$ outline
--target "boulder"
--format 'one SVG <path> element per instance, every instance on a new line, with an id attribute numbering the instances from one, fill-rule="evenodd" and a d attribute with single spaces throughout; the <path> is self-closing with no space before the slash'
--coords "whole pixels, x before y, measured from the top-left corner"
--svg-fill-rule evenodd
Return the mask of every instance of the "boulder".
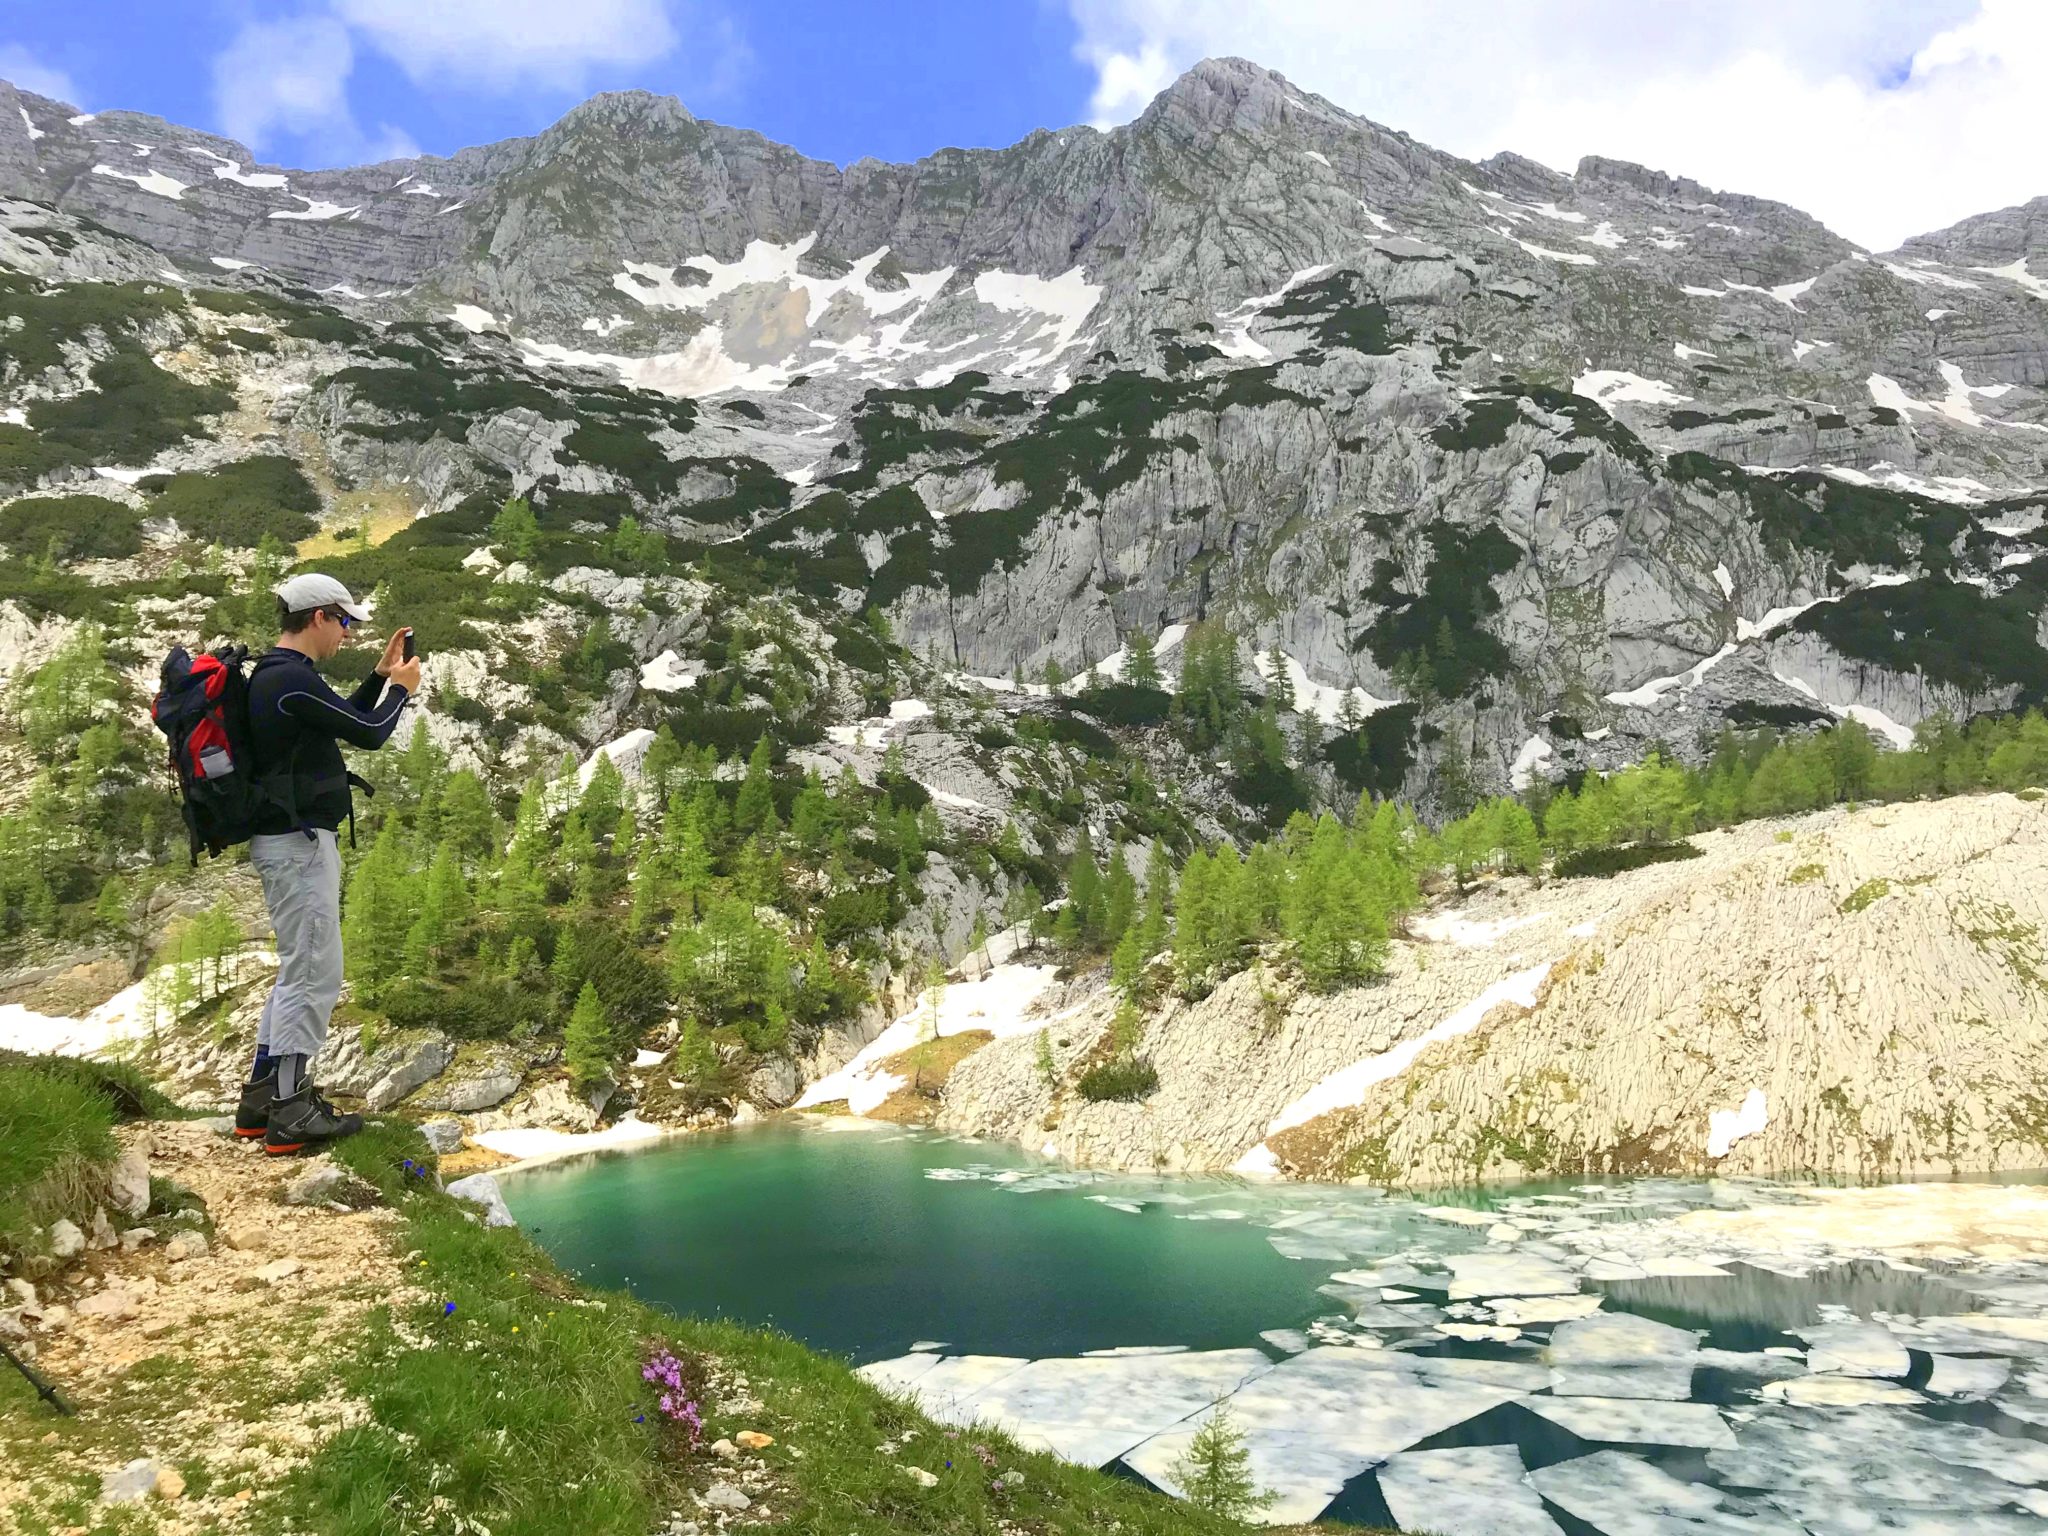
<path id="1" fill-rule="evenodd" d="M 285 1204 L 300 1206 L 320 1206 L 340 1205 L 353 1209 L 362 1209 L 378 1202 L 379 1196 L 375 1188 L 348 1170 L 331 1162 L 322 1162 L 298 1176 L 283 1187 L 279 1195 Z"/>
<path id="2" fill-rule="evenodd" d="M 165 1249 L 166 1257 L 174 1263 L 205 1256 L 210 1249 L 204 1232 L 189 1230 L 177 1233 L 167 1243 Z"/>
<path id="3" fill-rule="evenodd" d="M 483 1209 L 485 1226 L 493 1227 L 512 1227 L 517 1225 L 505 1203 L 497 1179 L 489 1174 L 476 1174 L 455 1181 L 447 1185 L 447 1193 L 459 1199 L 478 1205 Z"/>
<path id="4" fill-rule="evenodd" d="M 747 1079 L 746 1090 L 747 1096 L 766 1106 L 778 1109 L 786 1107 L 798 1096 L 800 1084 L 796 1065 L 786 1057 L 773 1057 L 757 1068 Z"/>
<path id="5" fill-rule="evenodd" d="M 495 1107 L 516 1092 L 524 1076 L 517 1059 L 495 1058 L 481 1063 L 471 1072 L 456 1070 L 419 1097 L 420 1107 L 460 1114 L 475 1113 Z"/>
<path id="6" fill-rule="evenodd" d="M 148 1161 L 145 1153 L 136 1147 L 123 1152 L 115 1163 L 110 1180 L 110 1198 L 117 1213 L 132 1218 L 141 1217 L 148 1208 L 151 1196 Z"/>
<path id="7" fill-rule="evenodd" d="M 73 1310 L 77 1316 L 108 1321 L 121 1321 L 134 1317 L 138 1309 L 134 1298 L 123 1289 L 110 1288 L 78 1300 Z"/>
<path id="8" fill-rule="evenodd" d="M 422 1136 L 437 1154 L 451 1153 L 459 1149 L 463 1142 L 465 1133 L 460 1121 L 450 1118 L 424 1122 L 419 1128 Z"/>
<path id="9" fill-rule="evenodd" d="M 86 1236 L 77 1225 L 67 1219 L 60 1218 L 49 1227 L 49 1242 L 51 1255 L 60 1260 L 68 1260 L 83 1252 L 86 1246 Z"/>
<path id="10" fill-rule="evenodd" d="M 426 1039 L 416 1044 L 365 1092 L 365 1101 L 372 1110 L 388 1109 L 443 1071 L 453 1057 L 453 1047 L 443 1039 Z"/>
<path id="11" fill-rule="evenodd" d="M 706 1508 L 739 1512 L 750 1508 L 753 1501 L 744 1491 L 732 1484 L 724 1482 L 715 1482 L 699 1497 L 699 1502 Z"/>

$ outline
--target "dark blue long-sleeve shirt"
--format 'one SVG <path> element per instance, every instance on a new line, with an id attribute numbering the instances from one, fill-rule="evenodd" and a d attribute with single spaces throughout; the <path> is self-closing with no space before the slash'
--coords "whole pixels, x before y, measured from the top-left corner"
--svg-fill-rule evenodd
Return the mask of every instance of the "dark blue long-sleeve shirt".
<path id="1" fill-rule="evenodd" d="M 350 792 L 341 743 L 374 750 L 391 737 L 408 696 L 405 689 L 372 672 L 348 699 L 334 693 L 304 653 L 278 646 L 259 658 L 247 684 L 250 727 L 258 775 L 274 778 L 282 792 L 265 813 L 257 830 L 263 834 L 309 828 L 337 829 L 350 812 Z"/>

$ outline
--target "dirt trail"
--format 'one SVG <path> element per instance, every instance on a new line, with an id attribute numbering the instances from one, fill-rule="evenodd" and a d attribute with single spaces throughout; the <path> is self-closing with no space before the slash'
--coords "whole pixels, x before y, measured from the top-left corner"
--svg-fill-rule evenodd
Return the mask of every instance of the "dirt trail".
<path id="1" fill-rule="evenodd" d="M 197 1123 L 157 1122 L 124 1130 L 122 1145 L 147 1151 L 152 1178 L 169 1180 L 199 1196 L 214 1227 L 204 1252 L 193 1253 L 192 1221 L 157 1221 L 150 1241 L 87 1251 L 37 1284 L 40 1321 L 30 1318 L 37 1368 L 78 1409 L 76 1418 L 60 1419 L 19 1392 L 0 1413 L 0 1532 L 86 1528 L 105 1476 L 142 1457 L 165 1468 L 153 1494 L 130 1508 L 134 1528 L 174 1533 L 258 1528 L 259 1497 L 341 1428 L 362 1418 L 364 1407 L 335 1388 L 330 1369 L 370 1308 L 416 1300 L 394 1239 L 401 1219 L 386 1208 L 349 1210 L 283 1204 L 283 1187 L 327 1165 L 326 1160 L 275 1159 Z"/>

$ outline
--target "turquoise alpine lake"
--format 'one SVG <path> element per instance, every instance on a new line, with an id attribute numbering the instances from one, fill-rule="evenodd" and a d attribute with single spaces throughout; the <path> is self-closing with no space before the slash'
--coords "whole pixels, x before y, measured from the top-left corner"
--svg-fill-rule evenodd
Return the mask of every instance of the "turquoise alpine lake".
<path id="1" fill-rule="evenodd" d="M 569 1271 L 681 1313 L 774 1327 L 849 1362 L 946 1424 L 998 1424 L 1026 1444 L 1172 1488 L 1173 1464 L 1202 1416 L 1226 1400 L 1278 1520 L 1345 1519 L 1414 1530 L 1485 1531 L 1512 1509 L 1514 1531 L 1649 1533 L 1644 1510 L 1679 1511 L 1713 1531 L 1937 1531 L 1960 1508 L 1985 1532 L 2048 1530 L 2048 1265 L 2003 1259 L 1904 1264 L 1866 1253 L 1770 1247 L 1768 1208 L 1812 1202 L 1810 1190 L 1766 1181 L 1611 1180 L 1399 1199 L 1366 1188 L 1091 1172 L 1038 1158 L 1012 1146 L 845 1120 L 793 1120 L 578 1157 L 519 1171 L 502 1181 L 511 1212 Z M 1736 1250 L 1688 1215 L 1762 1208 L 1764 1238 Z"/>

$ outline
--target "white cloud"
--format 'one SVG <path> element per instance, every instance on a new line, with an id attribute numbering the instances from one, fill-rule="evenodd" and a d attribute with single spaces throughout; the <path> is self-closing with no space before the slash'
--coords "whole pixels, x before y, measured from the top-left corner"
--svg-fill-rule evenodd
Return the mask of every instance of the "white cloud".
<path id="1" fill-rule="evenodd" d="M 1256 60 L 1343 107 L 1470 159 L 1508 148 L 1568 171 L 1586 153 L 1633 160 L 1716 187 L 1788 201 L 1864 245 L 1886 250 L 1908 236 L 2048 193 L 2048 173 L 2028 127 L 2048 89 L 2048 6 L 2033 0 L 1727 0 L 1711 6 L 1643 5 L 1640 0 L 1554 0 L 1540 7 L 1501 0 L 1452 8 L 1336 0 L 1068 0 L 1080 32 L 1077 53 L 1097 70 L 1093 115 L 1115 122 L 1141 111 L 1147 91 L 1203 57 L 1233 54 Z"/>
<path id="2" fill-rule="evenodd" d="M 282 135 L 318 139 L 343 151 L 362 139 L 347 100 L 347 83 L 355 55 L 347 29 L 330 17 L 310 16 L 245 25 L 213 62 L 214 106 L 223 133 L 258 148 Z"/>
<path id="3" fill-rule="evenodd" d="M 0 44 L 0 77 L 20 89 L 67 104 L 79 105 L 79 94 L 76 85 L 65 72 L 44 63 L 19 44 Z"/>
<path id="4" fill-rule="evenodd" d="M 569 91 L 583 90 L 593 69 L 648 63 L 669 53 L 679 41 L 663 0 L 433 0 L 335 0 L 335 12 L 368 42 L 393 59 L 415 83 L 445 81 L 497 90 L 524 85 Z"/>

